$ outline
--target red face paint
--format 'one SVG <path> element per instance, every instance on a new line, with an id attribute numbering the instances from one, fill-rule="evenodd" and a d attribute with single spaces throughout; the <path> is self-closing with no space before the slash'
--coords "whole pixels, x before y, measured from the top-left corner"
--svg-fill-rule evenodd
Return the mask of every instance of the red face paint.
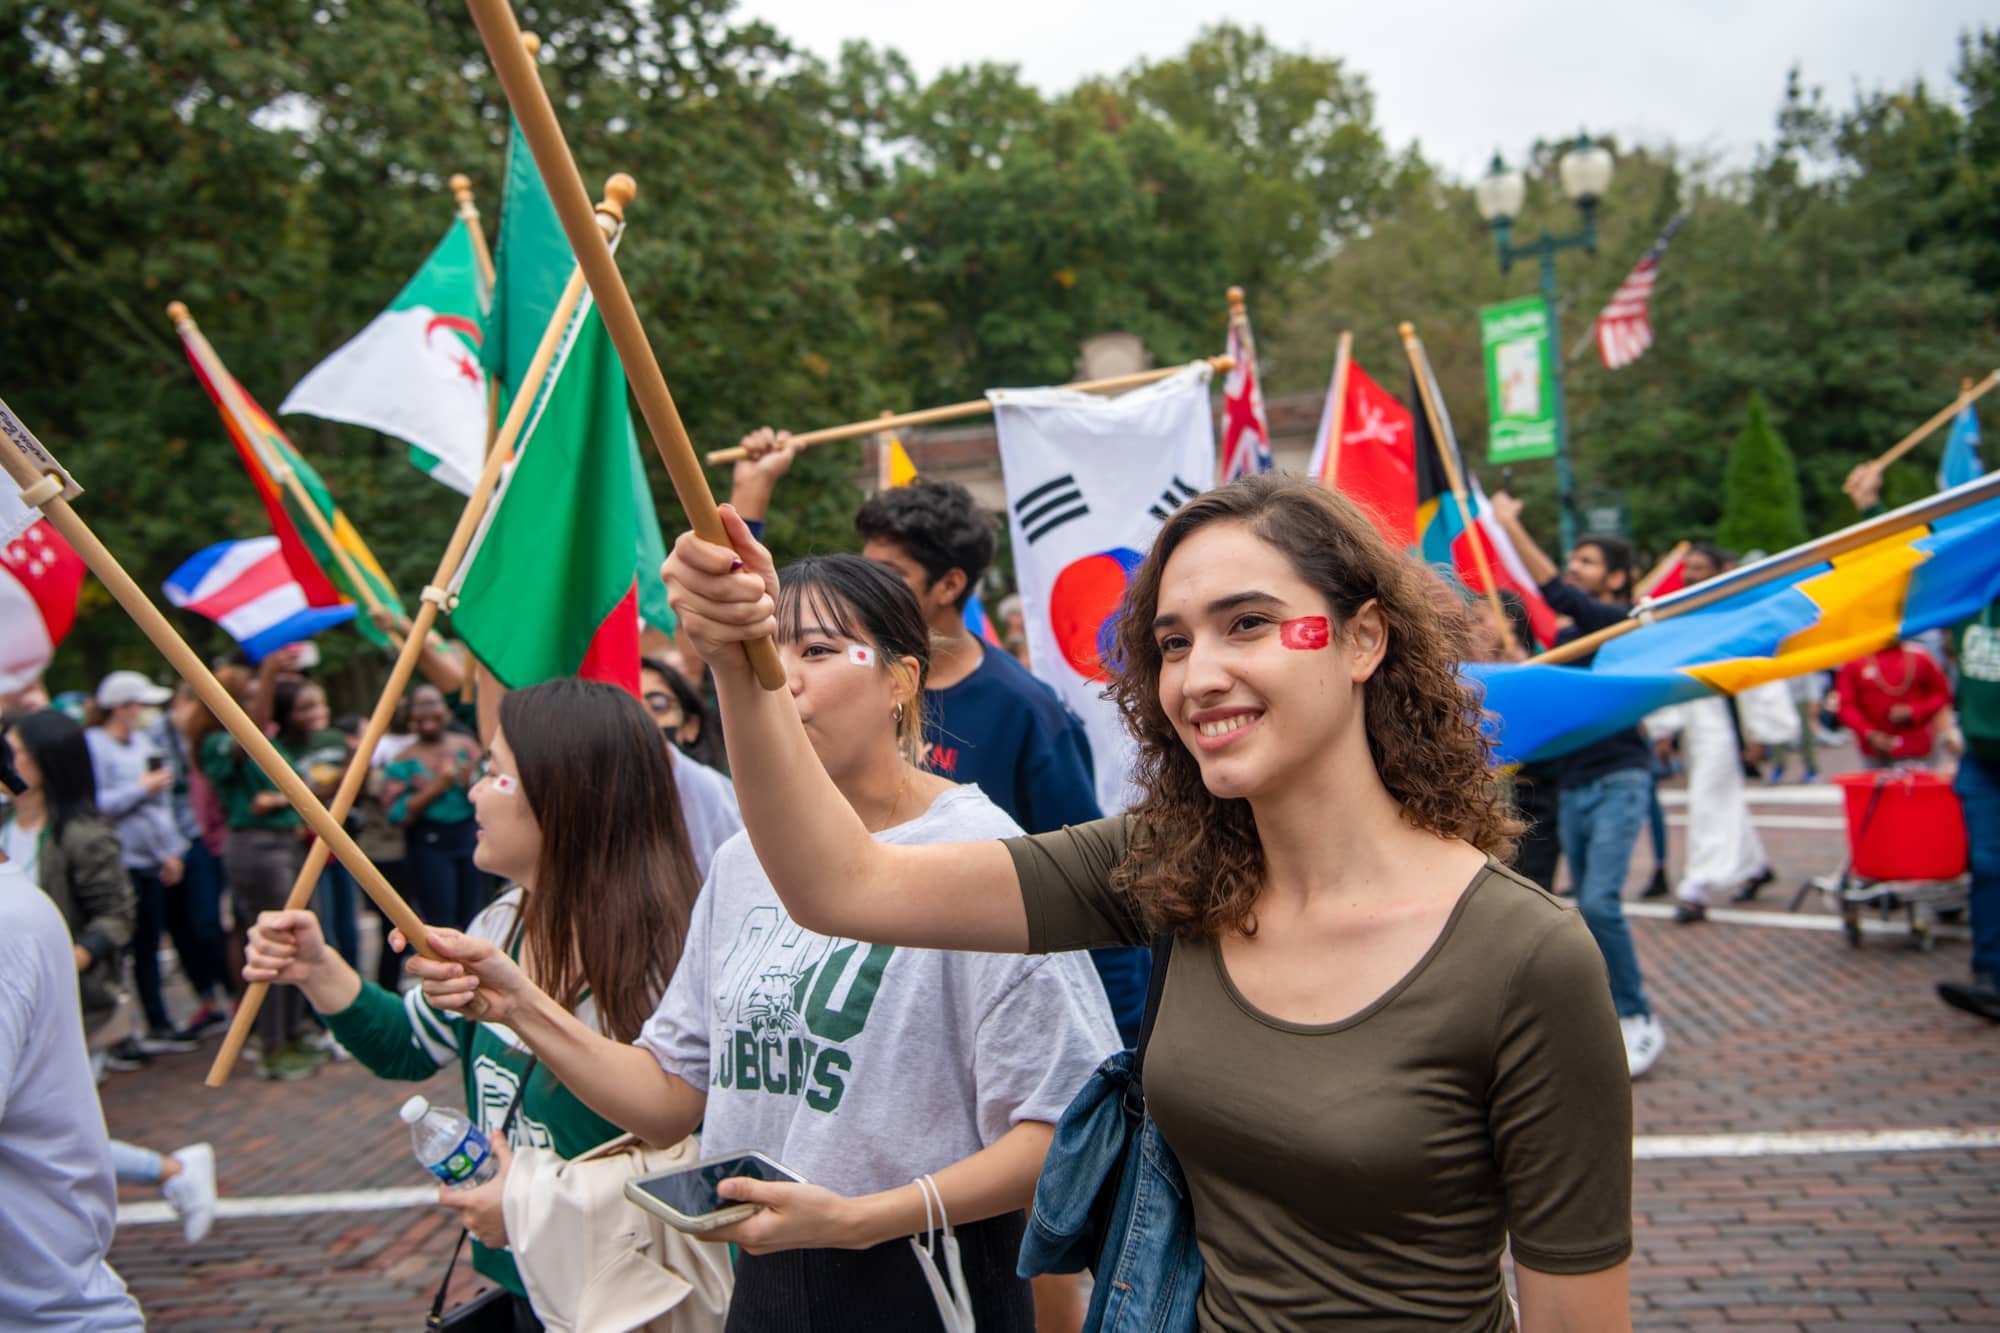
<path id="1" fill-rule="evenodd" d="M 1281 642 L 1287 648 L 1301 650 L 1316 650 L 1325 648 L 1331 639 L 1327 617 L 1320 616 L 1306 616 L 1280 622 Z"/>

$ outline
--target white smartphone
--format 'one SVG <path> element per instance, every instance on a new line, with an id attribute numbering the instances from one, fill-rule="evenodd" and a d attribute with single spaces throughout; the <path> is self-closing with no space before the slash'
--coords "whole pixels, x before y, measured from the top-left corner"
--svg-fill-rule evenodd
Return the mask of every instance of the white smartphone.
<path id="1" fill-rule="evenodd" d="M 724 1200 L 716 1191 L 721 1181 L 737 1176 L 758 1180 L 804 1183 L 802 1177 L 763 1154 L 755 1151 L 702 1161 L 651 1177 L 626 1181 L 624 1197 L 681 1231 L 698 1235 L 739 1221 L 755 1213 L 761 1205 Z"/>

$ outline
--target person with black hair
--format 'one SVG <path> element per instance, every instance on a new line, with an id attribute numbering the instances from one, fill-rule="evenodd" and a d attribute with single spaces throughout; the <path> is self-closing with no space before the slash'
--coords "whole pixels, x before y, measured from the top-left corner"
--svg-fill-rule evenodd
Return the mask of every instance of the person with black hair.
<path id="1" fill-rule="evenodd" d="M 927 746 L 924 767 L 954 781 L 974 784 L 1029 833 L 1041 833 L 1103 817 L 1095 796 L 1090 746 L 1082 725 L 1051 688 L 1013 658 L 972 633 L 963 619 L 966 603 L 995 555 L 995 525 L 961 484 L 918 479 L 909 485 L 882 490 L 865 502 L 855 518 L 863 555 L 891 566 L 916 596 L 932 635 L 933 655 L 924 701 Z M 742 438 L 750 457 L 736 464 L 731 504 L 759 538 L 773 488 L 796 454 L 787 434 L 765 428 Z M 1122 1036 L 1129 1042 L 1136 1038 L 1150 967 L 1148 952 L 1142 949 L 1102 949 L 1092 955 Z"/>
<path id="2" fill-rule="evenodd" d="M 666 663 L 656 658 L 641 658 L 641 701 L 661 731 L 673 772 L 690 847 L 699 872 L 705 881 L 716 850 L 743 827 L 730 778 L 684 750 L 679 743 L 691 719 L 695 725 L 694 739 L 697 743 L 710 742 L 720 751 L 720 726 L 707 723 L 705 707 L 682 676 Z"/>
<path id="3" fill-rule="evenodd" d="M 1645 824 L 1654 785 L 1651 747 L 1636 726 L 1599 739 L 1563 757 L 1558 819 L 1574 897 L 1605 960 L 1633 1078 L 1651 1069 L 1665 1045 L 1664 1029 L 1652 1014 L 1621 896 L 1638 836 Z M 1572 622 L 1558 636 L 1558 645 L 1626 620 L 1634 580 L 1632 547 L 1622 537 L 1591 533 L 1577 540 L 1561 570 L 1541 549 L 1521 521 L 1522 501 L 1503 491 L 1491 497 L 1492 511 L 1513 541 L 1549 606 Z M 1590 657 L 1574 664 L 1587 667 Z"/>

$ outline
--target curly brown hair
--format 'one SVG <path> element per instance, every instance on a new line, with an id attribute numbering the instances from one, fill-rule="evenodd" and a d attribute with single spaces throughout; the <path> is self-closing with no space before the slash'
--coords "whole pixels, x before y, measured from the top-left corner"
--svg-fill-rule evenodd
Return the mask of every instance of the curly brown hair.
<path id="1" fill-rule="evenodd" d="M 1213 937 L 1229 931 L 1255 933 L 1254 905 L 1263 879 L 1263 851 L 1248 800 L 1212 796 L 1159 699 L 1161 657 L 1153 629 L 1164 566 L 1183 541 L 1212 522 L 1237 521 L 1285 555 L 1301 578 L 1325 595 L 1339 632 L 1371 599 L 1378 604 L 1388 629 L 1385 656 L 1363 688 L 1363 721 L 1376 771 L 1411 825 L 1507 858 L 1524 826 L 1489 766 L 1491 741 L 1482 729 L 1478 697 L 1459 673 L 1469 649 L 1469 620 L 1442 612 L 1431 571 L 1388 545 L 1355 503 L 1308 480 L 1261 474 L 1200 495 L 1169 517 L 1136 574 L 1114 627 L 1112 696 L 1139 748 L 1133 775 L 1139 790 L 1126 857 L 1114 873 L 1113 886 L 1130 896 L 1151 927 L 1190 937 Z"/>

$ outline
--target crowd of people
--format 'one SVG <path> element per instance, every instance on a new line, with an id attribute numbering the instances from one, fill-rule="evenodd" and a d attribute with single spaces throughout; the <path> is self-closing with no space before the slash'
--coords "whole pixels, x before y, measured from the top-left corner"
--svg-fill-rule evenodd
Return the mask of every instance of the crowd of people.
<path id="1" fill-rule="evenodd" d="M 1793 752 L 1811 781 L 1830 727 L 1850 731 L 1869 766 L 1952 761 L 1972 838 L 1973 979 L 1940 988 L 1948 1002 L 2000 1021 L 2000 631 L 1993 607 L 1938 645 L 1896 644 L 1816 681 L 1685 703 L 1549 762 L 1497 773 L 1458 664 L 1525 655 L 1526 612 L 1511 598 L 1503 623 L 1383 539 L 1352 503 L 1309 482 L 1257 476 L 1198 496 L 1167 518 L 1114 623 L 1112 694 L 1137 745 L 1131 809 L 1099 811 L 1084 728 L 1014 654 L 968 630 L 963 612 L 995 556 L 995 529 L 962 486 L 925 480 L 871 497 L 855 517 L 856 551 L 775 566 L 759 536 L 795 446 L 760 430 L 735 474 L 726 548 L 683 535 L 663 571 L 679 624 L 642 662 L 639 693 L 568 678 L 510 691 L 439 639 L 377 749 L 350 830 L 430 927 L 436 959 L 413 956 L 393 929 L 363 930 L 353 877 L 330 861 L 308 911 L 287 908 L 310 843 L 297 812 L 194 694 L 118 669 L 85 700 L 10 700 L 0 836 L 0 1247 L 23 1258 L 0 1281 L 0 1312 L 85 1329 L 142 1327 L 137 1307 L 107 1263 L 117 1181 L 158 1186 L 195 1242 L 214 1218 L 215 1156 L 206 1143 L 168 1152 L 107 1140 L 91 1083 L 214 1039 L 244 981 L 274 983 L 245 1056 L 261 1079 L 296 1080 L 346 1058 L 386 1080 L 423 1080 L 456 1063 L 469 1116 L 497 1140 L 498 1175 L 446 1192 L 517 1329 L 573 1322 L 584 1301 L 579 1238 L 624 1226 L 625 1135 L 647 1162 L 764 1152 L 807 1183 L 729 1181 L 724 1193 L 759 1210 L 700 1239 L 660 1236 L 649 1261 L 677 1276 L 657 1308 L 679 1328 L 806 1329 L 1081 1327 L 1085 1290 L 1071 1274 L 1019 1275 L 1024 1219 L 1065 1107 L 1106 1058 L 1148 1035 L 1147 1105 L 1185 1180 L 1201 1260 L 1200 1327 L 1629 1328 L 1631 1084 L 1667 1049 L 1623 908 L 1637 844 L 1652 829 L 1652 896 L 1674 895 L 1685 924 L 1771 880 L 1745 784 L 1780 779 Z M 332 797 L 364 727 L 333 713 L 307 644 L 217 674 L 318 794 Z M 1569 639 L 1627 618 L 1637 571 L 1624 540 L 1586 536 L 1557 565 L 1527 534 L 1518 500 L 1491 501 Z M 1661 777 L 1685 770 L 1689 825 L 1680 875 L 1669 875 Z M 741 645 L 774 639 L 790 688 L 763 690 Z M 1697 543 L 1684 566 L 1690 583 L 1726 572 L 1729 554 Z M 941 1210 L 954 1236 L 946 1277 L 922 1244 Z M 1018 641 L 1018 606 L 999 602 L 1003 642 Z M 168 940 L 188 997 L 161 976 Z M 1511 1247 L 1518 1311 L 1501 1273 Z"/>

